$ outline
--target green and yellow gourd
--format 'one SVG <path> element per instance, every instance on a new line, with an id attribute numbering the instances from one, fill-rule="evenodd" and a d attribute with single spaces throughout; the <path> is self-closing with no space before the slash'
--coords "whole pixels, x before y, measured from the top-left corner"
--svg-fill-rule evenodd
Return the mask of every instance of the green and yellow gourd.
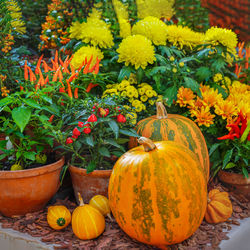
<path id="1" fill-rule="evenodd" d="M 138 141 L 143 145 L 132 149 L 127 152 L 116 162 L 111 175 L 109 185 L 109 202 L 111 210 L 119 226 L 131 237 L 143 243 L 160 246 L 161 245 L 169 245 L 181 242 L 189 237 L 195 232 L 202 222 L 206 210 L 207 198 L 207 186 L 201 165 L 194 153 L 187 148 L 180 144 L 170 141 L 153 142 L 147 138 L 141 137 Z"/>
<path id="2" fill-rule="evenodd" d="M 201 163 L 205 176 L 208 182 L 209 176 L 209 167 L 210 169 L 208 151 L 204 137 L 202 133 L 196 124 L 191 120 L 183 116 L 175 114 L 168 114 L 164 106 L 160 101 L 156 103 L 157 110 L 157 114 L 139 121 L 135 128 L 136 132 L 141 136 L 148 138 L 154 141 L 174 141 L 182 144 L 187 147 L 196 154 Z M 137 139 L 134 137 L 130 137 L 129 148 L 134 148 L 132 147 L 138 146 Z"/>

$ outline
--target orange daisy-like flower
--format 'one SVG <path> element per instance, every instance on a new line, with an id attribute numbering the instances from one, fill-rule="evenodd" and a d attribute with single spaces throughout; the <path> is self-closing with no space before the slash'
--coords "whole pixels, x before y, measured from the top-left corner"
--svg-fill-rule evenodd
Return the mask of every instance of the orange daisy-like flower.
<path id="1" fill-rule="evenodd" d="M 208 106 L 204 106 L 198 109 L 194 109 L 190 111 L 192 117 L 194 117 L 195 115 L 196 119 L 195 122 L 200 126 L 205 125 L 203 126 L 209 127 L 214 123 L 213 118 L 216 116 L 210 113 L 210 108 Z"/>
<path id="2" fill-rule="evenodd" d="M 186 107 L 188 105 L 192 105 L 194 102 L 195 95 L 194 95 L 192 90 L 188 88 L 184 88 L 183 86 L 179 88 L 177 96 L 177 101 L 176 101 L 180 106 L 181 107 Z"/>
<path id="3" fill-rule="evenodd" d="M 197 109 L 202 107 L 207 106 L 203 101 L 201 98 L 197 97 L 195 101 L 190 104 L 189 104 L 188 108 L 192 110 L 193 109 Z"/>
<path id="4" fill-rule="evenodd" d="M 210 107 L 214 106 L 217 102 L 218 100 L 222 100 L 223 99 L 221 94 L 218 94 L 218 90 L 217 89 L 215 90 L 212 88 L 207 89 L 209 90 L 202 91 L 203 102 L 207 104 Z"/>
<path id="5" fill-rule="evenodd" d="M 215 106 L 215 113 L 218 115 L 222 116 L 223 119 L 229 119 L 233 116 L 236 116 L 238 111 L 237 108 L 237 107 L 234 102 L 226 100 L 218 100 L 217 104 Z"/>

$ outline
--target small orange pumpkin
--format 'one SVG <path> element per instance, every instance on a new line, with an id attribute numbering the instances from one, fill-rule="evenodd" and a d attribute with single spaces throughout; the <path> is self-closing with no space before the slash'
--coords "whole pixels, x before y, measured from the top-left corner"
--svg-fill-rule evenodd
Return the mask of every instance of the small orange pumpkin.
<path id="1" fill-rule="evenodd" d="M 95 195 L 94 198 L 93 196 L 89 202 L 89 206 L 90 205 L 95 208 L 101 212 L 103 216 L 108 216 L 111 221 L 112 219 L 110 213 L 111 213 L 109 204 L 109 200 L 105 196 L 101 195 Z"/>
<path id="2" fill-rule="evenodd" d="M 71 221 L 71 214 L 70 212 L 65 206 L 61 205 L 57 205 L 55 206 L 50 206 L 48 209 L 47 217 L 47 221 L 51 228 L 58 230 L 65 228 Z"/>
<path id="3" fill-rule="evenodd" d="M 205 215 L 205 220 L 209 223 L 218 223 L 226 221 L 227 219 L 231 217 L 233 211 L 232 204 L 229 198 L 229 196 L 227 192 L 221 192 L 217 189 L 214 189 L 209 192 L 208 197 L 208 203 Z"/>
<path id="4" fill-rule="evenodd" d="M 102 234 L 105 228 L 105 219 L 103 215 L 95 208 L 87 204 L 84 204 L 81 196 L 78 192 L 78 197 L 80 204 L 74 211 L 72 215 L 72 229 L 74 233 L 79 239 L 86 240 L 93 239 L 97 237 Z"/>

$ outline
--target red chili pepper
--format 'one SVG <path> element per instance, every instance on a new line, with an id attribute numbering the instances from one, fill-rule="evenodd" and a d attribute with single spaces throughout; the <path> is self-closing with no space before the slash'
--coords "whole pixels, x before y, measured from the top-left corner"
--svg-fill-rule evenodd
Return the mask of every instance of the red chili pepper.
<path id="1" fill-rule="evenodd" d="M 88 128 L 84 128 L 83 131 L 86 135 L 87 134 L 91 133 L 91 128 L 87 127 Z"/>
<path id="2" fill-rule="evenodd" d="M 70 137 L 66 139 L 66 144 L 70 144 L 73 143 L 72 137 L 71 139 Z"/>
<path id="3" fill-rule="evenodd" d="M 70 82 L 74 81 L 72 80 L 74 79 L 78 76 L 78 72 L 76 73 L 73 74 L 73 76 L 72 74 L 68 80 Z"/>
<path id="4" fill-rule="evenodd" d="M 229 135 L 225 135 L 221 137 L 216 138 L 219 140 L 224 140 L 229 139 L 234 140 L 234 137 L 237 135 L 235 134 L 227 134 Z"/>
<path id="5" fill-rule="evenodd" d="M 87 120 L 89 122 L 96 122 L 97 120 L 97 118 L 95 114 L 92 114 L 92 116 L 91 114 Z"/>
<path id="6" fill-rule="evenodd" d="M 48 122 L 52 123 L 54 116 L 55 115 L 51 115 L 51 116 L 48 121 Z"/>
<path id="7" fill-rule="evenodd" d="M 234 124 L 228 124 L 227 127 L 231 127 L 230 134 L 231 134 L 235 133 L 237 138 L 241 137 L 240 136 L 240 127 L 239 129 L 238 125 Z"/>
<path id="8" fill-rule="evenodd" d="M 78 99 L 78 88 L 75 88 L 74 93 L 74 98 L 77 99 Z"/>
<path id="9" fill-rule="evenodd" d="M 65 93 L 65 89 L 66 88 L 62 87 L 60 88 L 59 89 L 60 94 L 61 93 Z"/>
<path id="10" fill-rule="evenodd" d="M 20 85 L 20 91 L 23 91 L 24 89 L 24 87 Z"/>
<path id="11" fill-rule="evenodd" d="M 97 84 L 90 83 L 85 91 L 88 93 L 92 90 L 91 89 L 99 85 Z"/>
<path id="12" fill-rule="evenodd" d="M 43 57 L 43 53 L 38 60 L 35 71 L 35 74 L 39 74 L 39 72 L 38 68 L 40 68 L 41 62 Z"/>
<path id="13" fill-rule="evenodd" d="M 72 92 L 70 84 L 68 80 L 66 80 L 67 84 L 68 97 L 69 96 L 71 98 L 73 98 Z"/>
<path id="14" fill-rule="evenodd" d="M 117 116 L 117 121 L 120 123 L 125 123 L 126 121 L 126 119 L 124 115 L 120 114 Z"/>
<path id="15" fill-rule="evenodd" d="M 76 126 L 73 130 L 72 135 L 73 133 L 72 138 L 73 138 L 77 139 L 81 134 L 81 133 Z"/>

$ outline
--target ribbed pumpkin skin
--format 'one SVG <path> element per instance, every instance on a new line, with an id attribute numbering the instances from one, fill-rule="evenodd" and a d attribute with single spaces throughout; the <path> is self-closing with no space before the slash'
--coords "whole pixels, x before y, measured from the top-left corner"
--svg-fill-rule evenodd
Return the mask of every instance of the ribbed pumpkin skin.
<path id="1" fill-rule="evenodd" d="M 108 201 L 107 197 L 106 197 L 102 195 L 95 195 L 94 198 L 93 196 L 89 202 L 89 206 L 90 205 L 95 208 L 101 212 L 101 214 L 105 216 L 110 213 L 109 201 Z"/>
<path id="2" fill-rule="evenodd" d="M 50 206 L 48 209 L 47 217 L 47 221 L 51 228 L 56 229 L 54 230 L 59 230 L 65 228 L 71 221 L 71 215 L 70 211 L 64 206 L 62 205 L 58 205 L 56 206 Z M 62 225 L 58 224 L 58 219 L 64 219 L 65 221 L 66 222 Z"/>
<path id="3" fill-rule="evenodd" d="M 174 141 L 182 144 L 187 147 L 196 154 L 200 161 L 207 181 L 208 181 L 209 177 L 209 157 L 207 148 L 206 143 L 204 137 L 202 133 L 196 124 L 191 120 L 183 116 L 175 114 L 168 114 L 168 118 L 159 119 L 155 116 L 148 117 L 138 122 L 135 129 L 137 133 L 141 136 L 148 138 L 154 141 Z M 137 139 L 134 137 L 130 137 L 129 148 L 134 148 L 132 147 L 138 146 Z"/>
<path id="4" fill-rule="evenodd" d="M 110 178 L 109 187 L 109 198 L 111 211 L 120 227 L 131 237 L 143 243 L 154 245 L 168 245 L 180 242 L 191 236 L 197 229 L 203 220 L 206 208 L 207 196 L 207 190 L 206 181 L 202 169 L 198 160 L 193 153 L 187 148 L 181 145 L 171 141 L 164 141 L 160 142 L 154 142 L 157 148 L 149 152 L 144 152 L 143 145 L 132 149 L 119 158 L 114 167 Z"/>
<path id="5" fill-rule="evenodd" d="M 205 220 L 209 223 L 218 223 L 226 221 L 227 219 L 231 217 L 233 211 L 232 204 L 229 198 L 229 196 L 227 192 L 221 192 L 217 189 L 214 189 L 209 192 L 208 197 L 208 202 L 207 209 L 205 215 Z"/>
<path id="6" fill-rule="evenodd" d="M 80 239 L 84 240 L 93 239 L 97 237 L 102 234 L 105 228 L 105 220 L 103 215 L 96 209 L 89 205 L 86 204 L 82 206 L 78 206 L 74 211 L 72 215 L 72 229 L 75 235 Z"/>

